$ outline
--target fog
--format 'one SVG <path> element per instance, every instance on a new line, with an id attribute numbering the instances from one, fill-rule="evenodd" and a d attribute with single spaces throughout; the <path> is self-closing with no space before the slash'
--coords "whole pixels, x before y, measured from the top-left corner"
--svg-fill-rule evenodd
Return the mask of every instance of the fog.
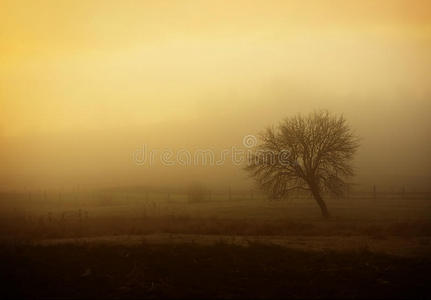
<path id="1" fill-rule="evenodd" d="M 429 141 L 431 106 L 431 8 L 427 1 L 334 1 L 331 7 L 324 1 L 259 1 L 250 6 L 247 1 L 210 3 L 203 1 L 173 1 L 168 4 L 146 1 L 40 1 L 1 1 L 0 17 L 0 189 L 118 186 L 183 186 L 198 180 L 213 188 L 249 188 L 254 184 L 240 166 L 228 161 L 220 165 L 169 166 L 137 164 L 133 154 L 144 145 L 149 149 L 189 150 L 210 149 L 215 152 L 233 147 L 244 148 L 243 136 L 256 135 L 268 126 L 276 125 L 286 117 L 321 109 L 344 115 L 362 141 L 355 160 L 356 176 L 353 182 L 366 188 L 374 184 L 394 189 L 404 186 L 412 190 L 428 190 L 431 177 L 431 145 Z"/>

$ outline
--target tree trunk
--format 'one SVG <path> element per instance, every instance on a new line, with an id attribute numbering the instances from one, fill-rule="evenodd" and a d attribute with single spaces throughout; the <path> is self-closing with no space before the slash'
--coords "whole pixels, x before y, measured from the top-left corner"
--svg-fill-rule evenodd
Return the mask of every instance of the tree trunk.
<path id="1" fill-rule="evenodd" d="M 320 194 L 320 192 L 318 188 L 314 186 L 315 187 L 311 187 L 312 194 L 314 198 L 319 206 L 321 210 L 322 216 L 327 219 L 330 216 L 326 205 Z"/>

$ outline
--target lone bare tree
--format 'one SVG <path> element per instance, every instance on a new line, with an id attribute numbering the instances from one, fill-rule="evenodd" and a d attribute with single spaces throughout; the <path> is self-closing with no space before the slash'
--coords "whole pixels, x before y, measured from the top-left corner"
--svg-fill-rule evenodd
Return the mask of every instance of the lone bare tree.
<path id="1" fill-rule="evenodd" d="M 274 198 L 285 198 L 290 191 L 297 190 L 305 190 L 310 191 L 320 208 L 323 217 L 328 218 L 329 214 L 326 204 L 322 197 L 322 192 L 328 192 L 337 195 L 342 195 L 346 190 L 348 186 L 346 179 L 354 174 L 351 161 L 359 145 L 359 140 L 352 131 L 343 116 L 337 116 L 325 111 L 318 111 L 305 116 L 299 115 L 286 119 L 276 128 L 269 128 L 260 136 L 261 142 L 249 158 L 249 163 L 246 168 L 257 181 L 261 188 L 269 193 Z"/>

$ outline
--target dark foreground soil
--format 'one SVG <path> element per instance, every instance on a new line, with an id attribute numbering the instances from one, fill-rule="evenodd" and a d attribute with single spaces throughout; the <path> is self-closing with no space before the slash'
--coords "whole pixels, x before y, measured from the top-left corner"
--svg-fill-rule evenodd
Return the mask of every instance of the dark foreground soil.
<path id="1" fill-rule="evenodd" d="M 146 244 L 132 246 L 110 245 L 57 245 L 45 246 L 23 245 L 0 245 L 0 262 L 1 298 L 71 299 L 76 298 L 217 298 L 227 299 L 264 298 L 352 298 L 394 298 L 427 299 L 431 298 L 431 289 L 428 278 L 431 271 L 431 260 L 424 258 L 404 258 L 362 251 L 345 253 L 335 252 L 308 252 L 275 246 L 252 244 L 248 246 L 221 244 L 213 245 L 181 244 L 152 245 Z"/>

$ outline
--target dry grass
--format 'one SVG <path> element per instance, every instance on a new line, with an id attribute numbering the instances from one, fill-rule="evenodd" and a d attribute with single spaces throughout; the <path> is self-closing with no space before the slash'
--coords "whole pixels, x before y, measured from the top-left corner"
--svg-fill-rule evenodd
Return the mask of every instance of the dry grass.
<path id="1" fill-rule="evenodd" d="M 425 280 L 430 271 L 431 206 L 427 199 L 403 199 L 386 197 L 381 199 L 356 198 L 344 199 L 329 199 L 328 204 L 333 216 L 330 220 L 323 220 L 315 204 L 308 198 L 291 199 L 287 202 L 269 202 L 255 195 L 253 199 L 234 197 L 231 202 L 218 195 L 213 195 L 213 201 L 189 202 L 185 196 L 172 194 L 168 198 L 160 195 L 132 194 L 104 193 L 98 196 L 62 194 L 62 200 L 36 198 L 33 194 L 31 200 L 17 194 L 0 197 L 0 261 L 2 268 L 3 298 L 212 298 L 242 298 L 428 298 L 430 290 Z"/>
<path id="2" fill-rule="evenodd" d="M 254 199 L 234 197 L 232 201 L 228 201 L 220 195 L 214 195 L 211 201 L 190 203 L 186 195 L 169 193 L 169 198 L 163 194 L 104 192 L 95 196 L 91 194 L 63 194 L 61 200 L 34 194 L 29 200 L 25 194 L 2 194 L 0 198 L 0 237 L 4 239 L 36 239 L 82 237 L 91 237 L 103 235 L 144 235 L 158 233 L 216 235 L 279 236 L 366 236 L 378 239 L 384 239 L 391 236 L 412 237 L 431 236 L 431 204 L 428 199 L 400 198 L 391 198 L 371 199 L 367 198 L 329 199 L 328 204 L 333 216 L 329 221 L 322 220 L 318 209 L 311 199 L 304 198 L 292 199 L 286 202 L 269 202 L 255 194 Z"/>

